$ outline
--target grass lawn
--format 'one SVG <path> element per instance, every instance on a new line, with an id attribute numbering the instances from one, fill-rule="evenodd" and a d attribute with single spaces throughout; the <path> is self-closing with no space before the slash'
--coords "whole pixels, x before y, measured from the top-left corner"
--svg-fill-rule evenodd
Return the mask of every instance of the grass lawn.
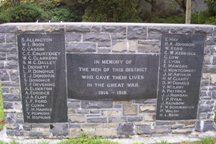
<path id="1" fill-rule="evenodd" d="M 56 144 L 119 144 L 119 143 L 106 140 L 100 138 L 92 137 L 85 135 L 84 135 L 79 138 L 64 140 Z M 182 142 L 177 144 L 216 144 L 216 138 L 212 139 L 214 138 L 205 138 L 200 141 L 196 142 Z M 0 144 L 21 144 L 23 143 L 18 143 L 14 141 L 7 143 L 0 141 Z M 49 143 L 45 141 L 42 141 L 40 142 L 36 144 L 49 144 Z M 160 142 L 162 143 L 157 143 L 160 144 L 173 144 L 175 143 Z M 135 144 L 145 144 L 145 142 L 141 143 L 132 143 Z"/>
<path id="2" fill-rule="evenodd" d="M 2 95 L 1 84 L 0 87 L 0 130 L 3 129 L 4 123 L 4 117 L 3 106 L 3 102 Z"/>

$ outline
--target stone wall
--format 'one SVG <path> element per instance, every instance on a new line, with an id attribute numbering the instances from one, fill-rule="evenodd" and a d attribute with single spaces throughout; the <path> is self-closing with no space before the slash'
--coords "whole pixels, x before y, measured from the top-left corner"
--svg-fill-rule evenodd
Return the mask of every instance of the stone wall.
<path id="1" fill-rule="evenodd" d="M 0 74 L 4 103 L 5 119 L 5 123 L 7 135 L 11 137 L 40 138 L 58 138 L 77 137 L 83 133 L 87 133 L 93 135 L 108 137 L 122 137 L 134 135 L 149 135 L 185 134 L 197 131 L 201 131 L 215 130 L 214 117 L 214 111 L 216 104 L 216 27 L 209 25 L 181 25 L 159 24 L 141 24 L 113 23 L 30 23 L 18 24 L 6 24 L 0 25 Z M 23 33 L 49 33 L 51 32 L 61 32 L 65 34 L 65 41 L 66 53 L 107 53 L 111 54 L 118 53 L 152 53 L 159 54 L 161 45 L 161 37 L 163 33 L 178 34 L 195 34 L 193 33 L 207 34 L 202 77 L 200 91 L 200 100 L 198 114 L 198 118 L 195 120 L 162 121 L 156 120 L 156 99 L 148 99 L 124 101 L 88 101 L 84 100 L 68 99 L 68 123 L 24 123 L 22 108 L 18 63 L 18 56 L 17 35 Z"/>

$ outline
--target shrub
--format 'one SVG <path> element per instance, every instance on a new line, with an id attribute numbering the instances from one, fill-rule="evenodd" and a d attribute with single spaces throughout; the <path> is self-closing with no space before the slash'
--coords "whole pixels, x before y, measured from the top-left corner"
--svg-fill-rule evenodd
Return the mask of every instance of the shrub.
<path id="1" fill-rule="evenodd" d="M 191 23 L 198 24 L 205 24 L 208 18 L 208 12 L 206 11 L 202 11 L 204 12 L 199 12 L 192 14 L 191 21 Z"/>
<path id="2" fill-rule="evenodd" d="M 207 24 L 212 24 L 216 25 L 216 16 L 212 17 L 208 17 L 208 19 L 206 21 Z M 215 114 L 216 114 L 216 113 L 215 112 Z"/>
<path id="3" fill-rule="evenodd" d="M 0 24 L 3 23 L 9 22 L 10 20 L 10 16 L 8 12 L 9 11 L 4 10 L 6 11 L 1 11 L 0 14 Z"/>
<path id="4" fill-rule="evenodd" d="M 73 13 L 73 11 L 72 13 L 69 9 L 62 7 L 58 8 L 56 8 L 51 11 L 50 13 L 51 21 L 75 21 L 75 17 Z"/>
<path id="5" fill-rule="evenodd" d="M 153 16 L 151 20 L 152 23 L 184 23 L 185 22 L 185 18 L 184 15 L 181 15 L 177 16 L 163 17 Z"/>
<path id="6" fill-rule="evenodd" d="M 10 10 L 11 22 L 35 22 L 35 21 L 43 19 L 43 15 L 42 13 L 44 12 L 41 8 L 37 6 L 32 4 L 27 3 L 25 4 L 21 4 L 15 7 Z"/>
<path id="7" fill-rule="evenodd" d="M 210 16 L 216 16 L 216 1 L 214 0 L 205 0 L 205 1 L 207 4 L 209 9 L 208 10 Z"/>

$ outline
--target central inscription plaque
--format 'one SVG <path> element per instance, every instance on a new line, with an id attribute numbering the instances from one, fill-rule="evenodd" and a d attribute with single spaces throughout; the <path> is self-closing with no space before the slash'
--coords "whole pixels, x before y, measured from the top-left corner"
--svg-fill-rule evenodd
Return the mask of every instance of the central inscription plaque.
<path id="1" fill-rule="evenodd" d="M 157 92 L 157 80 L 159 60 L 159 56 L 150 54 L 88 54 L 67 54 L 67 73 L 68 93 L 68 97 L 74 99 L 97 100 L 120 100 L 135 99 L 156 98 Z"/>

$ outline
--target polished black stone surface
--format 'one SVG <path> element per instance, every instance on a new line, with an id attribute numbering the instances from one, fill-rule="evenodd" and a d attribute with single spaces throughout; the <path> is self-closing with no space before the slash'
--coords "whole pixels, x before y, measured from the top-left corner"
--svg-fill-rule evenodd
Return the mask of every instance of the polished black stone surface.
<path id="1" fill-rule="evenodd" d="M 156 98 L 157 92 L 157 81 L 159 57 L 159 55 L 143 54 L 67 54 L 67 72 L 68 94 L 68 98 L 87 100 L 124 100 L 137 99 Z"/>
<path id="2" fill-rule="evenodd" d="M 22 34 L 18 35 L 18 45 L 20 76 L 22 96 L 22 100 L 24 117 L 24 122 L 37 123 L 67 122 L 67 108 L 66 85 L 65 62 L 65 43 L 64 34 L 50 33 L 48 34 Z"/>
<path id="3" fill-rule="evenodd" d="M 157 113 L 156 120 L 177 120 L 196 119 L 197 113 L 197 108 L 199 99 L 200 83 L 201 76 L 202 70 L 203 56 L 205 39 L 205 35 L 197 35 L 199 34 L 192 35 L 170 34 L 165 34 L 162 38 L 162 42 L 160 60 L 159 86 L 157 102 Z"/>

